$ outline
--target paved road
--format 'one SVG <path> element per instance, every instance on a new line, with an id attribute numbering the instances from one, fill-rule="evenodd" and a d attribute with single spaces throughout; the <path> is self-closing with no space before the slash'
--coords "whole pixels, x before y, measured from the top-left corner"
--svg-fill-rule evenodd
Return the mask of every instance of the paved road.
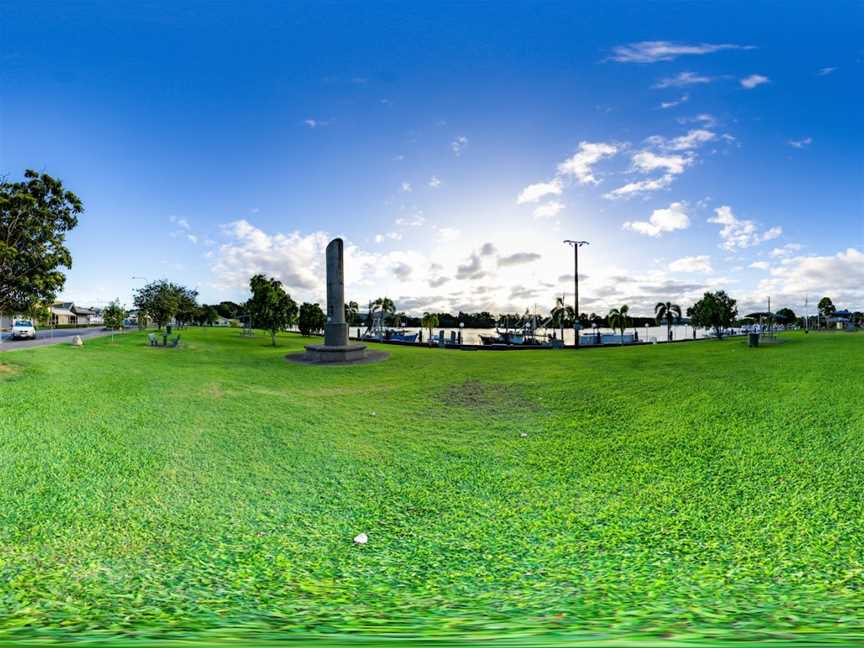
<path id="1" fill-rule="evenodd" d="M 1 333 L 2 341 L 0 341 L 0 352 L 26 348 L 42 346 L 61 343 L 69 343 L 72 336 L 79 335 L 84 339 L 110 334 L 110 332 L 100 328 L 86 327 L 84 328 L 46 330 L 37 330 L 37 340 L 18 340 L 12 341 L 10 333 Z"/>

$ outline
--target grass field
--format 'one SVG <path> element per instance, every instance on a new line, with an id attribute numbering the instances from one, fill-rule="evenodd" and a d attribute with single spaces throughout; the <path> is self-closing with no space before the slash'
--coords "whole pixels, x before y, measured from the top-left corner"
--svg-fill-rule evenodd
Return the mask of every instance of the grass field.
<path id="1" fill-rule="evenodd" d="M 391 348 L 388 362 L 356 367 L 319 367 L 287 363 L 284 354 L 302 349 L 303 338 L 285 335 L 275 350 L 264 337 L 243 338 L 234 330 L 187 330 L 181 350 L 147 348 L 142 334 L 0 354 L 0 639 L 128 635 L 271 638 L 316 633 L 453 637 L 507 635 L 545 638 L 852 638 L 864 635 L 864 334 L 787 335 L 785 344 L 751 350 L 740 340 L 592 350 L 493 353 Z M 351 543 L 360 531 L 370 536 L 365 547 Z"/>

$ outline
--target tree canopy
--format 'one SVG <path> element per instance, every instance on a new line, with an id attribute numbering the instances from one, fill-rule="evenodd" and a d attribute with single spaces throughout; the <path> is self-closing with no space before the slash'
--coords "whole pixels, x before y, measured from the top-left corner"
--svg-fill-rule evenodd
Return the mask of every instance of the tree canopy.
<path id="1" fill-rule="evenodd" d="M 83 207 L 79 198 L 73 193 L 64 189 L 61 180 L 27 169 L 22 182 L 0 182 L 0 312 L 25 312 L 37 302 L 50 303 L 65 283 L 65 276 L 61 268 L 71 268 L 73 258 L 65 244 L 65 234 L 76 226 Z"/>
<path id="2" fill-rule="evenodd" d="M 251 298 L 247 303 L 254 327 L 268 331 L 271 335 L 272 346 L 276 346 L 276 334 L 280 331 L 287 329 L 297 317 L 297 306 L 293 299 L 285 292 L 280 281 L 261 274 L 257 274 L 250 279 Z"/>
<path id="3" fill-rule="evenodd" d="M 700 300 L 695 303 L 692 307 L 687 309 L 687 313 L 693 327 L 713 328 L 718 337 L 722 337 L 723 329 L 732 326 L 737 316 L 737 302 L 727 295 L 724 290 L 713 292 L 706 292 Z"/>
<path id="4" fill-rule="evenodd" d="M 819 314 L 824 318 L 828 318 L 836 312 L 836 308 L 832 301 L 829 297 L 822 297 L 819 302 L 817 307 Z"/>
<path id="5" fill-rule="evenodd" d="M 796 322 L 798 318 L 794 311 L 789 308 L 780 308 L 774 315 L 775 319 L 780 323 L 785 324 L 792 324 Z"/>
<path id="6" fill-rule="evenodd" d="M 142 316 L 153 321 L 160 329 L 171 321 L 180 312 L 186 313 L 194 310 L 197 298 L 197 291 L 167 281 L 163 279 L 149 283 L 142 288 L 135 290 L 134 301 L 135 307 L 139 309 L 139 319 Z"/>
<path id="7" fill-rule="evenodd" d="M 115 299 L 104 309 L 102 313 L 104 324 L 106 327 L 112 330 L 120 329 L 123 327 L 126 316 L 126 310 L 120 304 L 119 299 Z"/>
<path id="8" fill-rule="evenodd" d="M 305 336 L 319 333 L 324 329 L 326 322 L 326 316 L 318 304 L 304 303 L 300 307 L 299 314 L 298 327 L 301 334 Z"/>

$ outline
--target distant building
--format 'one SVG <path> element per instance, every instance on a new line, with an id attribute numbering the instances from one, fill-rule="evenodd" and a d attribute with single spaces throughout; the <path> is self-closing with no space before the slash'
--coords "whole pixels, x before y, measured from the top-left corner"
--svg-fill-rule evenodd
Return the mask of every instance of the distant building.
<path id="1" fill-rule="evenodd" d="M 73 325 L 78 324 L 78 319 L 77 315 L 74 311 L 74 302 L 55 302 L 50 308 L 51 316 L 51 324 L 55 326 L 62 325 Z"/>
<path id="2" fill-rule="evenodd" d="M 72 310 L 76 317 L 76 324 L 83 326 L 91 325 L 91 318 L 96 314 L 90 309 L 73 305 L 71 310 Z"/>

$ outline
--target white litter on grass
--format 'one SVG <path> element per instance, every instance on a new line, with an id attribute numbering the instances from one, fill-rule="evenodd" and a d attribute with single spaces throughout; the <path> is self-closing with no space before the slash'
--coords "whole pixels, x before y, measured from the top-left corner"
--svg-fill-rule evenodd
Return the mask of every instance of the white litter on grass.
<path id="1" fill-rule="evenodd" d="M 364 545 L 368 543 L 368 537 L 365 533 L 361 533 L 354 537 L 353 541 L 355 544 Z"/>
<path id="2" fill-rule="evenodd" d="M 371 412 L 371 416 L 374 416 L 372 417 L 376 416 L 376 412 L 372 411 L 374 412 Z"/>
<path id="3" fill-rule="evenodd" d="M 523 438 L 527 438 L 528 436 L 528 434 L 524 432 L 519 435 Z"/>

